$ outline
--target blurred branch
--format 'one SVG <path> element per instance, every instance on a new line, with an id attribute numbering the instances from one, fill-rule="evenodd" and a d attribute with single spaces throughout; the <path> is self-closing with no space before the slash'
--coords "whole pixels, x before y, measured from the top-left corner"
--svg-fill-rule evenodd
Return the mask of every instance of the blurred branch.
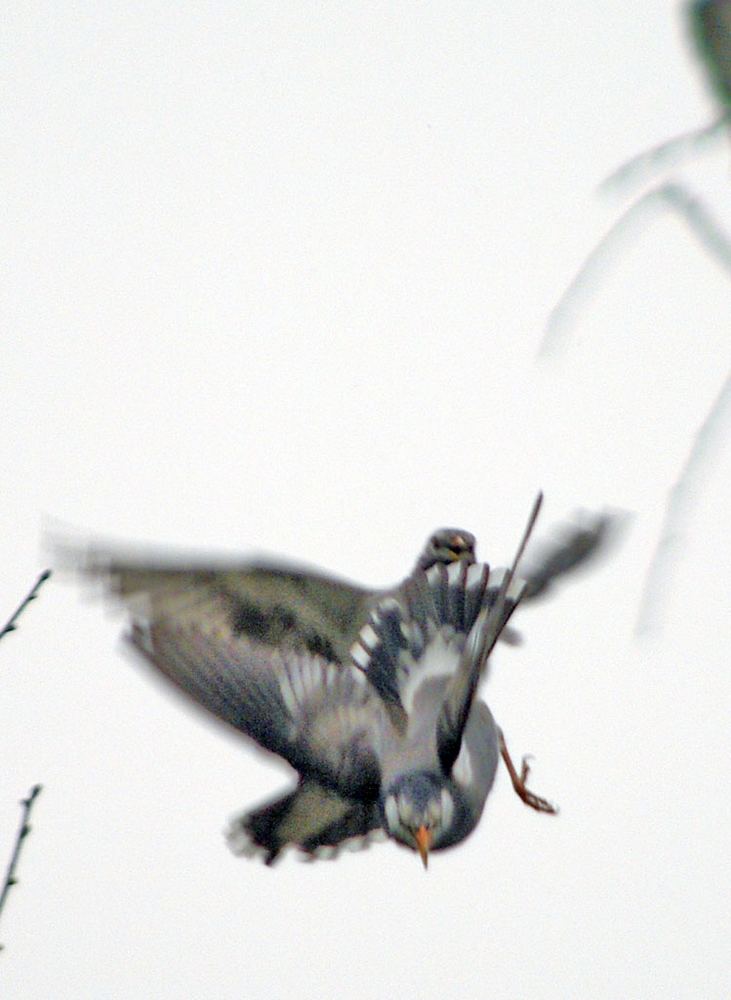
<path id="1" fill-rule="evenodd" d="M 46 570 L 40 574 L 32 588 L 8 620 L 0 632 L 0 640 L 4 636 L 17 628 L 17 621 L 19 617 L 28 604 L 38 596 L 38 592 L 43 583 L 51 576 L 51 570 Z"/>
<path id="2" fill-rule="evenodd" d="M 650 190 L 633 202 L 618 218 L 586 257 L 549 315 L 537 354 L 544 359 L 556 354 L 576 325 L 583 305 L 594 293 L 608 266 L 614 262 L 630 236 L 648 222 L 668 211 L 677 215 L 685 222 L 700 244 L 727 274 L 731 274 L 731 242 L 699 199 L 680 185 L 673 183 L 666 183 Z"/>
<path id="3" fill-rule="evenodd" d="M 697 432 L 692 446 L 679 475 L 669 495 L 658 542 L 645 578 L 640 611 L 635 629 L 636 635 L 659 631 L 661 624 L 661 611 L 667 592 L 673 562 L 683 538 L 683 533 L 701 492 L 700 479 L 721 443 L 731 409 L 731 374 L 724 382 L 714 403 Z"/>
<path id="4" fill-rule="evenodd" d="M 31 810 L 35 801 L 42 789 L 42 785 L 34 785 L 27 798 L 21 800 L 22 812 L 21 821 L 12 853 L 0 895 L 0 917 L 1 917 L 10 888 L 17 883 L 15 873 L 23 843 L 30 831 L 29 819 Z M 4 947 L 0 943 L 0 949 Z"/>

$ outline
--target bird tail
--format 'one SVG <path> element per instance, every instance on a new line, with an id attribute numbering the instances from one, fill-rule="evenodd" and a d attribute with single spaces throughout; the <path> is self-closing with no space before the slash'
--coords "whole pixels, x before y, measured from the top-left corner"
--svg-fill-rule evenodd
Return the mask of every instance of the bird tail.
<path id="1" fill-rule="evenodd" d="M 381 827 L 380 815 L 375 804 L 347 800 L 313 782 L 303 781 L 295 790 L 233 820 L 227 834 L 230 849 L 237 855 L 260 856 L 270 866 L 287 846 L 296 846 L 308 854 L 311 860 L 335 856 L 343 845 L 352 851 L 364 846 L 373 838 L 373 833 Z"/>

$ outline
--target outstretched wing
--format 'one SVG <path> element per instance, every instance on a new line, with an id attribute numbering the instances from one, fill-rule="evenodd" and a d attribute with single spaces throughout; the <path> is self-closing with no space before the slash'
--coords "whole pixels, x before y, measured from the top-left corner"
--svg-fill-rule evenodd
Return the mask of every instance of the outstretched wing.
<path id="1" fill-rule="evenodd" d="M 485 564 L 459 562 L 433 565 L 425 572 L 418 568 L 406 580 L 397 594 L 386 596 L 374 607 L 351 652 L 354 662 L 360 667 L 403 728 L 412 709 L 416 693 L 423 683 L 436 677 L 448 678 L 454 673 L 466 640 L 482 608 L 491 605 L 497 599 L 500 581 L 491 586 L 489 567 Z"/>
<path id="2" fill-rule="evenodd" d="M 258 567 L 241 570 L 188 569 L 102 561 L 96 556 L 86 564 L 92 573 L 105 576 L 110 586 L 128 605 L 132 619 L 131 642 L 155 667 L 206 709 L 249 736 L 265 749 L 283 757 L 304 776 L 349 798 L 371 800 L 377 796 L 380 782 L 378 747 L 385 715 L 381 703 L 360 672 L 338 652 L 352 629 L 367 592 L 296 572 Z M 334 608 L 328 601 L 335 594 Z"/>
<path id="3" fill-rule="evenodd" d="M 386 595 L 375 605 L 350 654 L 387 705 L 398 728 L 403 731 L 422 685 L 439 676 L 446 684 L 446 695 L 441 709 L 438 730 L 439 757 L 447 774 L 459 753 L 462 735 L 485 663 L 528 585 L 514 578 L 516 567 L 527 543 L 543 500 L 538 494 L 512 568 L 491 574 L 488 564 L 465 561 L 435 561 L 424 571 L 421 563 L 394 594 Z M 598 543 L 598 529 L 580 536 L 577 531 L 537 567 L 535 589 L 545 589 L 551 580 L 580 562 Z"/>
<path id="4" fill-rule="evenodd" d="M 579 513 L 569 522 L 555 527 L 552 540 L 538 540 L 535 545 L 528 548 L 521 566 L 521 576 L 526 583 L 523 600 L 527 601 L 542 597 L 552 588 L 557 579 L 582 567 L 606 552 L 612 538 L 617 535 L 620 525 L 620 515 L 604 512 L 599 514 Z"/>
<path id="5" fill-rule="evenodd" d="M 156 607 L 172 614 L 187 594 L 221 596 L 226 601 L 229 626 L 234 635 L 247 637 L 257 644 L 278 648 L 284 645 L 324 657 L 333 662 L 348 663 L 348 652 L 367 616 L 370 608 L 380 594 L 324 574 L 284 565 L 257 563 L 206 565 L 188 565 L 148 555 L 126 557 L 91 548 L 86 552 L 58 546 L 57 551 L 61 559 L 90 576 L 103 579 L 110 591 L 128 602 L 133 602 L 140 595 L 154 595 Z"/>

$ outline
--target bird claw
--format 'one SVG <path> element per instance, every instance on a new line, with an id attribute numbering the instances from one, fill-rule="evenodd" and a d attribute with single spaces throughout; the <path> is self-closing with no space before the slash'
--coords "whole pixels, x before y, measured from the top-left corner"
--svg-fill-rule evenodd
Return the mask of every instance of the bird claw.
<path id="1" fill-rule="evenodd" d="M 533 755 L 525 754 L 522 759 L 520 779 L 520 783 L 524 786 L 527 780 L 530 770 L 529 761 L 533 759 Z"/>
<path id="2" fill-rule="evenodd" d="M 557 807 L 545 799 L 532 792 L 524 786 L 518 787 L 514 785 L 516 792 L 525 804 L 537 811 L 555 815 L 558 811 Z"/>
<path id="3" fill-rule="evenodd" d="M 555 815 L 559 811 L 552 803 L 528 789 L 526 783 L 530 770 L 529 761 L 532 755 L 526 755 L 522 758 L 520 775 L 517 771 L 508 750 L 502 731 L 499 731 L 499 738 L 500 751 L 509 773 L 514 790 L 525 804 L 537 811 Z"/>

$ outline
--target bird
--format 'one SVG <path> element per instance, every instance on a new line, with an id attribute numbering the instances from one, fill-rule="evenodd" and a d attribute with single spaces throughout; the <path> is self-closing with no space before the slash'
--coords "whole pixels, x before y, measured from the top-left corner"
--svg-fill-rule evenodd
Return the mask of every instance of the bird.
<path id="1" fill-rule="evenodd" d="M 182 564 L 168 558 L 131 556 L 99 546 L 64 553 L 83 574 L 103 581 L 108 592 L 127 606 L 131 620 L 127 640 L 138 654 L 204 708 L 254 741 L 260 748 L 284 759 L 298 775 L 295 787 L 234 819 L 226 836 L 234 854 L 259 856 L 270 866 L 291 846 L 309 860 L 334 856 L 344 847 L 356 849 L 384 836 L 418 853 L 426 868 L 431 853 L 459 844 L 478 826 L 501 756 L 519 798 L 538 812 L 553 813 L 556 807 L 527 788 L 529 768 L 525 757 L 519 770 L 512 762 L 503 733 L 476 692 L 497 639 L 518 640 L 507 624 L 519 602 L 543 595 L 553 580 L 587 561 L 602 546 L 610 517 L 571 530 L 521 578 L 516 571 L 542 503 L 539 493 L 511 569 L 494 571 L 477 561 L 475 535 L 457 528 L 443 528 L 431 533 L 410 574 L 398 586 L 374 591 L 325 574 L 279 563 Z"/>

